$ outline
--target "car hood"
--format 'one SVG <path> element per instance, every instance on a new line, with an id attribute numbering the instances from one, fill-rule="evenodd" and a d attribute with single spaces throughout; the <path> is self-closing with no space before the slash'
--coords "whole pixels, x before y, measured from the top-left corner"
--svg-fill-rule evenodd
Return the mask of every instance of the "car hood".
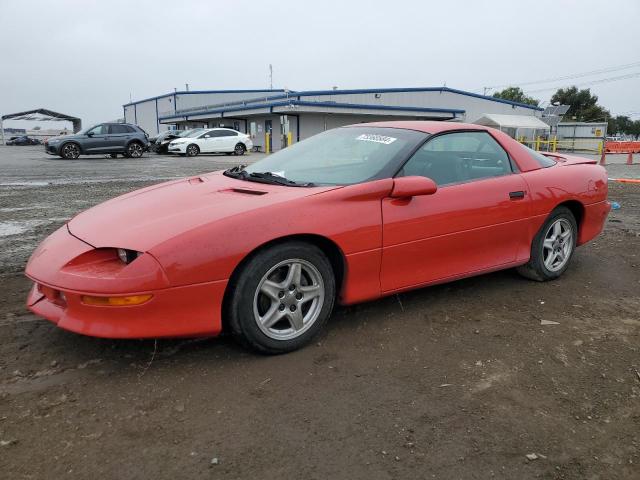
<path id="1" fill-rule="evenodd" d="M 110 247 L 131 249 L 144 252 L 176 236 L 204 225 L 260 208 L 309 196 L 340 187 L 291 187 L 250 182 L 226 177 L 220 171 L 209 174 L 164 183 L 132 192 L 105 202 L 79 214 L 69 222 L 68 227 L 71 234 L 96 248 Z"/>

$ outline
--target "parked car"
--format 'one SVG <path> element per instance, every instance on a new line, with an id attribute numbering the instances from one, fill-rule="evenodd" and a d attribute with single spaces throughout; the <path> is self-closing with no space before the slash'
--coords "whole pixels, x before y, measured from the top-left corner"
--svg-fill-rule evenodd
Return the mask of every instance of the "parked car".
<path id="1" fill-rule="evenodd" d="M 77 159 L 80 155 L 103 154 L 110 154 L 114 159 L 119 153 L 127 157 L 140 158 L 149 145 L 148 136 L 145 131 L 136 125 L 121 123 L 103 123 L 86 129 L 72 135 L 67 135 L 51 138 L 45 142 L 45 149 L 46 153 L 68 159 Z"/>
<path id="2" fill-rule="evenodd" d="M 168 154 L 168 147 L 171 141 L 178 138 L 181 138 L 196 132 L 201 132 L 205 130 L 204 128 L 196 128 L 198 129 L 182 130 L 172 130 L 164 132 L 158 135 L 155 139 L 151 144 L 150 149 L 156 153 L 161 154 Z"/>
<path id="3" fill-rule="evenodd" d="M 227 128 L 212 128 L 197 132 L 193 132 L 183 137 L 171 141 L 168 148 L 168 153 L 175 153 L 188 156 L 195 156 L 201 153 L 225 153 L 229 154 L 242 155 L 253 147 L 253 143 L 249 135 Z"/>
<path id="4" fill-rule="evenodd" d="M 11 137 L 7 142 L 6 140 L 6 145 L 22 146 L 35 145 L 40 145 L 41 143 L 39 139 L 32 138 L 28 136 L 19 136 L 15 137 Z"/>
<path id="5" fill-rule="evenodd" d="M 31 256 L 25 273 L 34 283 L 26 303 L 32 311 L 65 329 L 92 336 L 118 338 L 213 336 L 226 329 L 244 344 L 266 354 L 292 351 L 310 342 L 326 323 L 335 303 L 352 304 L 434 284 L 514 267 L 524 276 L 539 281 L 555 280 L 566 271 L 576 248 L 600 234 L 610 209 L 606 171 L 595 160 L 562 154 L 534 152 L 498 130 L 470 124 L 444 122 L 401 121 L 354 125 L 330 130 L 290 146 L 248 166 L 167 182 L 120 196 L 77 215 L 46 239 Z"/>

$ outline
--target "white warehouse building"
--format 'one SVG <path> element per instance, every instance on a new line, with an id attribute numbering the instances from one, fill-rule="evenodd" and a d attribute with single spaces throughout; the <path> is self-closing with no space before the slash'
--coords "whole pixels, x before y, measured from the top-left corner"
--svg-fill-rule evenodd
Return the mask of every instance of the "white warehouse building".
<path id="1" fill-rule="evenodd" d="M 516 115 L 541 118 L 543 109 L 535 106 L 527 105 L 446 87 L 427 88 L 394 88 L 310 91 L 262 90 L 180 91 L 129 103 L 123 106 L 125 122 L 137 124 L 150 134 L 154 135 L 168 129 L 183 129 L 201 127 L 229 127 L 251 135 L 255 145 L 265 150 L 274 151 L 328 129 L 350 124 L 374 121 L 393 120 L 430 120 L 455 121 L 472 123 L 487 114 Z"/>

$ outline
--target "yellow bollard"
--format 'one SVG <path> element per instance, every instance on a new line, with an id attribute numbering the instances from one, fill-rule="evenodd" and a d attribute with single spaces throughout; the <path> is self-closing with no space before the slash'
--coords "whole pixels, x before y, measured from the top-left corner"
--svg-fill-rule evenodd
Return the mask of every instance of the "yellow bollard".
<path id="1" fill-rule="evenodd" d="M 603 141 L 600 141 L 598 144 L 598 154 L 602 154 L 603 148 Z"/>
<path id="2" fill-rule="evenodd" d="M 292 133 L 290 132 L 288 132 L 287 137 L 287 146 L 290 146 L 292 143 Z"/>
<path id="3" fill-rule="evenodd" d="M 557 150 L 557 136 L 554 136 L 553 140 L 553 144 L 552 151 L 553 152 L 555 153 Z"/>
<path id="4" fill-rule="evenodd" d="M 535 146 L 535 150 L 538 151 L 540 150 L 540 138 L 538 135 L 536 138 Z"/>
<path id="5" fill-rule="evenodd" d="M 270 143 L 270 135 L 269 133 L 265 133 L 265 153 L 270 153 L 271 144 Z"/>

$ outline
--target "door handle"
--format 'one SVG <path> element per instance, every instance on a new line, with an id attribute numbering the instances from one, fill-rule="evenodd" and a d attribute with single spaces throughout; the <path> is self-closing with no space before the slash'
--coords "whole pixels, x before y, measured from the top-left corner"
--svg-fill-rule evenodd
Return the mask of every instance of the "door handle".
<path id="1" fill-rule="evenodd" d="M 508 193 L 511 200 L 516 200 L 523 199 L 525 196 L 526 192 L 524 191 L 516 191 Z"/>

